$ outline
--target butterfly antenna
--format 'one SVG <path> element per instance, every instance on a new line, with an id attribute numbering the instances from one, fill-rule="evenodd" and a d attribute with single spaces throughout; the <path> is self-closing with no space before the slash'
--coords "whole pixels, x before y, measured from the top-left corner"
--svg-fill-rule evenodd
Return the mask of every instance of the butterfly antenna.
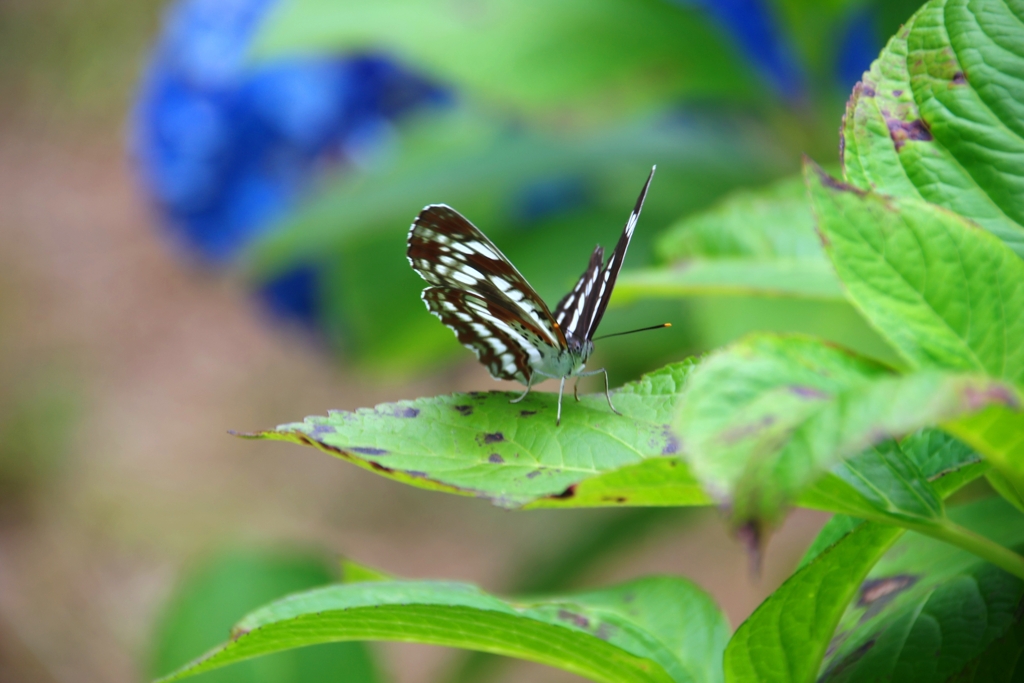
<path id="1" fill-rule="evenodd" d="M 643 328 L 600 336 L 593 339 L 595 341 L 602 339 L 630 334 L 638 332 L 672 327 L 671 323 L 666 322 L 662 324 Z"/>

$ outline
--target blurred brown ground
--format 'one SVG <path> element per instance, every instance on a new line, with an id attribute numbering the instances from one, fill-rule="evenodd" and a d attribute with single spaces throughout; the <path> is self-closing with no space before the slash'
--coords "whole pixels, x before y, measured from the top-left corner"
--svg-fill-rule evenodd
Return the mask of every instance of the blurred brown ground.
<path id="1" fill-rule="evenodd" d="M 142 680 L 154 619 L 180 571 L 192 560 L 221 545 L 309 544 L 406 576 L 470 580 L 498 592 L 510 584 L 530 559 L 553 555 L 578 533 L 614 513 L 603 511 L 514 513 L 497 510 L 486 503 L 403 487 L 313 451 L 283 444 L 246 442 L 227 436 L 226 430 L 263 428 L 310 414 L 456 390 L 493 389 L 495 384 L 474 364 L 411 385 L 377 384 L 324 356 L 297 333 L 268 322 L 240 284 L 188 267 L 161 235 L 136 187 L 125 148 L 125 113 L 145 48 L 156 29 L 159 3 L 122 1 L 0 0 L 0 198 L 0 392 L 29 392 L 41 384 L 72 403 L 69 437 L 45 475 L 27 479 L 0 499 L 0 683 L 125 683 Z M 709 510 L 639 537 L 634 547 L 586 573 L 579 585 L 591 586 L 650 573 L 680 573 L 710 590 L 736 625 L 786 576 L 824 518 L 808 513 L 795 514 L 770 542 L 761 580 L 751 578 L 745 553 Z M 423 683 L 444 668 L 447 652 L 422 646 L 387 646 L 387 668 L 403 683 Z M 516 665 L 504 680 L 569 680 L 573 677 L 536 666 Z"/>

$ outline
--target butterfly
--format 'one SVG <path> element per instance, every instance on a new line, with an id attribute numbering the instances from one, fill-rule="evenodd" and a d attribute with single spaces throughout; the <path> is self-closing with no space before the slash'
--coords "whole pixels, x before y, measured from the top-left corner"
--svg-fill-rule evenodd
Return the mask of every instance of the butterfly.
<path id="1" fill-rule="evenodd" d="M 604 374 L 606 399 L 612 412 L 620 414 L 611 402 L 607 369 L 585 371 L 585 365 L 594 350 L 594 335 L 604 314 L 638 220 L 654 171 L 654 167 L 643 187 L 616 246 L 606 263 L 602 246 L 597 245 L 584 272 L 575 285 L 551 311 L 539 295 L 494 243 L 461 214 L 445 204 L 431 204 L 423 209 L 412 224 L 408 237 L 407 257 L 413 269 L 430 285 L 420 295 L 430 312 L 454 332 L 461 343 L 474 352 L 495 379 L 515 380 L 527 386 L 525 392 L 510 403 L 520 403 L 529 393 L 535 380 L 560 379 L 556 424 L 560 424 L 562 397 L 566 379 Z M 645 330 L 671 326 L 667 323 Z"/>

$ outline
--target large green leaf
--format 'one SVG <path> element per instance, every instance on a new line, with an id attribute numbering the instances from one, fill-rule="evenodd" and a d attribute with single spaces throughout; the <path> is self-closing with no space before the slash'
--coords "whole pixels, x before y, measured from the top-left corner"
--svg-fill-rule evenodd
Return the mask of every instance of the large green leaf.
<path id="1" fill-rule="evenodd" d="M 612 393 L 612 398 L 622 417 L 610 412 L 603 393 L 583 396 L 578 404 L 567 391 L 560 427 L 555 424 L 557 394 L 534 391 L 518 404 L 509 403 L 516 393 L 494 392 L 450 395 L 382 405 L 353 412 L 338 411 L 254 435 L 258 438 L 284 440 L 314 446 L 391 478 L 420 487 L 486 497 L 500 505 L 519 506 L 544 497 L 559 496 L 567 503 L 575 501 L 573 484 L 658 456 L 678 454 L 681 445 L 668 427 L 693 363 L 685 362 L 668 366 Z M 632 482 L 641 496 L 643 484 L 618 472 L 580 492 L 597 491 L 580 497 L 588 502 L 603 496 L 633 495 Z M 707 501 L 690 482 L 689 489 L 696 505 Z M 679 465 L 680 476 L 685 477 L 685 465 Z M 658 483 L 647 476 L 647 483 Z"/>
<path id="2" fill-rule="evenodd" d="M 844 681 L 895 680 L 919 683 L 944 682 L 987 652 L 990 660 L 1003 646 L 997 642 L 1011 631 L 1020 617 L 1019 609 L 1024 593 L 1024 582 L 967 552 L 915 534 L 908 534 L 872 569 L 840 623 L 820 681 Z M 949 512 L 955 520 L 1003 545 L 1024 544 L 1024 518 L 1000 498 L 990 498 Z M 1012 660 L 1002 664 L 1014 664 L 1017 654 L 1011 651 Z"/>
<path id="3" fill-rule="evenodd" d="M 836 465 L 830 474 L 815 483 L 814 487 L 801 494 L 800 505 L 881 521 L 891 520 L 903 524 L 928 524 L 940 520 L 943 515 L 942 503 L 922 472 L 902 451 L 895 441 L 889 440 Z"/>
<path id="4" fill-rule="evenodd" d="M 931 0 L 895 36 L 855 90 L 848 106 L 843 129 L 845 177 L 854 185 L 892 195 L 924 199 L 957 212 L 984 227 L 1009 245 L 1019 255 L 1024 256 L 1024 209 L 1019 200 L 1024 188 L 1024 105 L 1017 95 L 1024 86 L 1024 13 L 1019 4 L 1002 0 Z"/>
<path id="5" fill-rule="evenodd" d="M 912 366 L 980 371 L 1024 385 L 1024 263 L 997 239 L 953 213 L 917 199 L 903 199 L 862 192 L 835 181 L 810 164 L 806 174 L 819 227 L 825 239 L 827 251 L 856 306 Z"/>
<path id="6" fill-rule="evenodd" d="M 742 61 L 700 13 L 658 0 L 592 0 L 539 4 L 502 0 L 486 0 L 469 7 L 418 0 L 381 0 L 371 3 L 340 3 L 329 0 L 285 0 L 267 22 L 259 41 L 259 54 L 265 58 L 314 52 L 384 50 L 475 97 L 534 111 L 569 105 L 589 104 L 579 112 L 591 118 L 607 117 L 646 105 L 667 103 L 685 95 L 750 96 L 754 83 Z"/>
<path id="7" fill-rule="evenodd" d="M 260 605 L 292 593 L 330 584 L 335 578 L 326 558 L 306 552 L 280 551 L 236 551 L 219 553 L 192 569 L 177 587 L 161 617 L 156 633 L 151 673 L 155 675 L 166 674 L 183 662 L 199 656 L 221 642 L 237 620 Z M 199 679 L 204 683 L 293 683 L 300 680 L 327 680 L 341 677 L 352 683 L 373 683 L 381 679 L 365 646 L 359 642 L 323 644 L 312 648 L 279 653 L 226 670 L 206 673 Z"/>
<path id="8" fill-rule="evenodd" d="M 728 508 L 735 524 L 773 522 L 804 489 L 843 458 L 853 456 L 876 444 L 980 409 L 989 403 L 1015 399 L 1012 387 L 981 376 L 930 371 L 895 377 L 877 365 L 815 340 L 793 337 L 755 336 L 709 356 L 688 378 L 687 387 L 673 423 L 695 476 L 709 493 Z"/>
<path id="9" fill-rule="evenodd" d="M 605 683 L 638 682 L 713 683 L 721 680 L 721 659 L 729 631 L 725 617 L 706 594 L 685 579 L 665 577 L 638 580 L 609 589 L 541 600 L 508 601 L 493 597 L 468 584 L 416 581 L 375 582 L 340 585 L 295 595 L 253 612 L 235 626 L 230 641 L 162 680 L 171 681 L 271 652 L 328 642 L 352 640 L 387 640 L 424 643 L 476 650 L 541 662 Z"/>
<path id="10" fill-rule="evenodd" d="M 740 626 L 725 652 L 726 683 L 808 683 L 817 679 L 820 665 L 839 622 L 871 568 L 903 534 L 905 530 L 892 525 L 858 521 L 839 515 L 826 525 L 804 559 L 799 570 L 778 589 Z M 946 498 L 967 482 L 969 478 L 940 477 L 933 481 L 940 498 Z M 917 463 L 949 461 L 950 451 L 940 454 L 944 446 L 939 437 L 931 449 L 934 454 Z"/>
<path id="11" fill-rule="evenodd" d="M 815 680 L 820 662 L 843 611 L 870 569 L 904 531 L 898 527 L 865 522 L 852 531 L 785 582 L 739 628 L 729 643 L 725 656 L 725 675 L 727 683 L 808 683 Z"/>

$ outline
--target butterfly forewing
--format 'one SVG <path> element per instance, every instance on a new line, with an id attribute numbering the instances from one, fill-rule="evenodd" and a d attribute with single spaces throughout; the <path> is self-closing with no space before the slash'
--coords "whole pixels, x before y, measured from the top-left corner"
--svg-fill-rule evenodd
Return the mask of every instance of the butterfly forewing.
<path id="1" fill-rule="evenodd" d="M 586 328 L 580 326 L 580 330 L 586 330 L 585 339 L 591 340 L 596 332 L 611 296 L 618 274 L 623 262 L 645 200 L 648 188 L 655 172 L 653 167 L 651 172 L 640 193 L 617 244 L 592 291 L 593 303 L 589 302 L 585 309 L 588 314 L 586 321 Z"/>
<path id="2" fill-rule="evenodd" d="M 424 209 L 413 224 L 408 237 L 408 258 L 413 268 L 432 286 L 424 290 L 422 297 L 430 311 L 455 332 L 460 341 L 474 352 L 495 378 L 517 380 L 526 384 L 532 374 L 534 365 L 543 357 L 558 353 L 565 348 L 564 338 L 544 302 L 496 246 L 464 217 L 446 205 L 431 205 Z"/>
<path id="3" fill-rule="evenodd" d="M 588 266 L 573 288 L 559 303 L 555 308 L 554 315 L 556 321 L 567 338 L 581 338 L 580 330 L 585 333 L 588 327 L 585 314 L 588 299 L 592 301 L 591 295 L 602 270 L 604 250 L 599 244 L 593 252 Z"/>

